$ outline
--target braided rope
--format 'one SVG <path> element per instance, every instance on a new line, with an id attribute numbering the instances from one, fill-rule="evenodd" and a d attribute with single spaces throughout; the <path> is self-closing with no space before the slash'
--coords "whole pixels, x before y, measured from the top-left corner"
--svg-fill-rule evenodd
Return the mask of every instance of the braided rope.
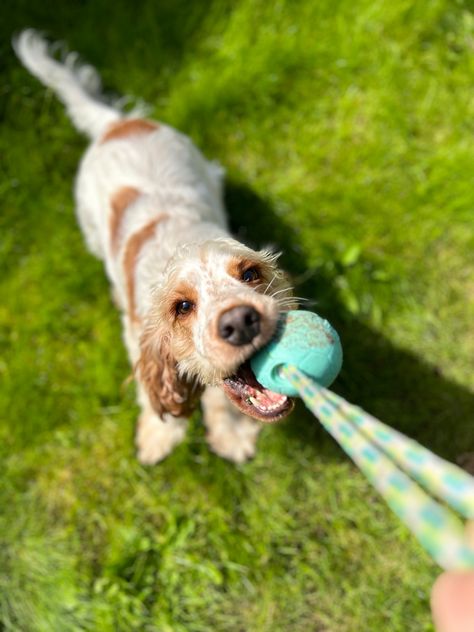
<path id="1" fill-rule="evenodd" d="M 413 440 L 406 437 L 327 389 L 317 384 L 292 365 L 285 365 L 280 369 L 281 373 L 297 390 L 307 406 L 356 464 L 380 493 L 393 511 L 410 529 L 423 547 L 441 567 L 447 570 L 474 568 L 474 549 L 467 542 L 465 526 L 458 516 L 446 506 L 452 507 L 469 520 L 474 519 L 474 478 L 456 466 L 438 457 Z M 445 504 L 438 503 L 425 490 L 441 499 Z"/>

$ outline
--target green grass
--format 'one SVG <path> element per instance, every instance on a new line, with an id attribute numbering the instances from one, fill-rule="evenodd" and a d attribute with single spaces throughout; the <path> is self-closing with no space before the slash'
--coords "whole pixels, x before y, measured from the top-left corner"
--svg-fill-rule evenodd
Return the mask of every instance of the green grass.
<path id="1" fill-rule="evenodd" d="M 450 460 L 473 448 L 474 384 L 474 303 L 473 134 L 474 18 L 468 1 L 349 0 L 241 1 L 41 2 L 4 0 L 1 19 L 0 306 L 0 629 L 10 632 L 125 631 L 321 631 L 332 632 L 432 630 L 427 599 L 438 570 L 340 450 L 301 406 L 289 421 L 262 431 L 257 459 L 237 468 L 209 453 L 198 414 L 185 441 L 162 465 L 145 469 L 134 460 L 133 427 L 137 413 L 119 323 L 100 264 L 87 253 L 74 218 L 71 190 L 74 173 L 86 142 L 74 131 L 57 101 L 20 67 L 9 48 L 11 34 L 27 25 L 46 30 L 52 39 L 64 39 L 99 69 L 109 92 L 133 94 L 153 105 L 153 115 L 188 132 L 208 156 L 219 160 L 228 168 L 228 204 L 235 233 L 253 244 L 273 243 L 283 250 L 283 262 L 298 283 L 298 293 L 315 300 L 317 310 L 332 320 L 342 334 L 346 365 L 334 389 Z"/>

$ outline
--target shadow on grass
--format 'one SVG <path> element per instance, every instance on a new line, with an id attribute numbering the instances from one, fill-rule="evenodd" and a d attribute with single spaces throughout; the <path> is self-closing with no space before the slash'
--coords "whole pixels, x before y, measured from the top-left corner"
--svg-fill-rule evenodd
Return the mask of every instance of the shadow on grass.
<path id="1" fill-rule="evenodd" d="M 297 295 L 316 300 L 316 311 L 331 321 L 340 334 L 344 350 L 344 364 L 343 369 L 333 388 L 348 400 L 360 406 L 386 423 L 414 438 L 441 456 L 454 460 L 462 453 L 472 449 L 472 421 L 474 417 L 474 394 L 440 375 L 437 369 L 428 365 L 411 353 L 395 347 L 383 336 L 355 318 L 345 308 L 336 295 L 333 280 L 323 273 L 307 274 L 305 259 L 298 248 L 298 238 L 290 226 L 260 197 L 242 183 L 229 182 L 226 191 L 226 202 L 234 234 L 244 241 L 260 240 L 259 245 L 273 244 L 283 252 L 281 262 L 284 268 L 295 278 L 307 278 L 295 288 Z M 311 414 L 301 406 L 299 411 L 285 427 L 288 437 L 316 446 L 315 437 L 325 433 L 320 426 L 315 427 Z"/>

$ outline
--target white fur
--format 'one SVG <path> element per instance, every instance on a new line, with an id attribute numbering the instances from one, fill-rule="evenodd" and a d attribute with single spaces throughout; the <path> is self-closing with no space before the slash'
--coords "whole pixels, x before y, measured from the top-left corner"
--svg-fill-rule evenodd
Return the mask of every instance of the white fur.
<path id="1" fill-rule="evenodd" d="M 268 323 L 259 345 L 272 335 L 279 309 L 278 302 L 244 285 L 226 272 L 227 262 L 234 256 L 257 255 L 229 237 L 222 199 L 223 169 L 205 158 L 186 136 L 162 123 L 151 132 L 103 141 L 104 135 L 110 126 L 126 119 L 117 107 L 103 103 L 96 94 L 101 83 L 97 74 L 90 66 L 78 64 L 77 55 L 71 53 L 62 64 L 53 58 L 44 39 L 33 30 L 25 30 L 13 44 L 18 55 L 26 67 L 46 85 L 53 89 L 64 104 L 75 126 L 90 137 L 92 141 L 81 162 L 75 185 L 75 194 L 78 219 L 90 251 L 103 260 L 116 300 L 123 314 L 125 340 L 132 364 L 138 360 L 140 349 L 139 340 L 145 326 L 150 323 L 176 282 L 186 280 L 194 286 L 200 297 L 200 310 L 192 331 L 194 350 L 180 359 L 177 368 L 203 382 L 211 383 L 249 356 L 251 350 L 223 349 L 213 339 L 216 317 L 225 305 L 238 301 L 258 305 Z M 214 392 L 207 396 L 205 417 L 213 450 L 238 463 L 253 454 L 259 427 L 255 422 L 233 410 L 227 400 Z M 184 422 L 179 420 L 164 425 L 152 408 L 145 390 L 139 382 L 138 391 L 142 413 L 137 435 L 139 454 L 143 463 L 155 462 L 163 458 L 184 435 Z M 158 223 L 151 237 L 140 248 L 133 275 L 134 282 L 135 316 L 131 314 L 124 268 L 124 253 L 131 238 L 152 220 L 164 214 L 167 218 Z M 111 245 L 111 199 L 121 187 L 135 187 L 141 194 L 126 210 L 120 225 L 118 248 L 114 251 Z M 271 261 L 273 256 L 266 252 L 257 254 L 262 260 Z M 275 278 L 281 273 L 275 269 Z"/>
<path id="2" fill-rule="evenodd" d="M 54 90 L 57 95 L 65 105 L 69 115 L 77 129 L 85 133 L 91 138 L 98 136 L 105 128 L 109 124 L 120 119 L 121 114 L 115 109 L 100 102 L 91 95 L 100 90 L 100 79 L 96 71 L 91 66 L 77 64 L 78 57 L 76 53 L 72 53 L 65 58 L 64 63 L 57 62 L 49 53 L 47 42 L 35 31 L 27 28 L 14 42 L 14 48 L 18 56 L 26 67 L 44 84 Z"/>

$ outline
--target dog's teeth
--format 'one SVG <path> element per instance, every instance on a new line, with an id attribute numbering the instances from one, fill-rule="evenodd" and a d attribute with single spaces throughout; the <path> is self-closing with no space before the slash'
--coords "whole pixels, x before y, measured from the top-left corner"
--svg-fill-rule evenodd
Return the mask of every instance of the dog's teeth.
<path id="1" fill-rule="evenodd" d="M 248 396 L 246 402 L 251 404 L 255 407 L 261 412 L 266 413 L 271 413 L 281 408 L 281 402 L 264 404 L 258 397 Z"/>
<path id="2" fill-rule="evenodd" d="M 249 397 L 249 399 L 255 407 L 256 408 L 260 409 L 258 410 L 262 410 L 266 411 L 267 410 L 266 406 L 264 406 L 260 403 L 256 397 Z"/>

